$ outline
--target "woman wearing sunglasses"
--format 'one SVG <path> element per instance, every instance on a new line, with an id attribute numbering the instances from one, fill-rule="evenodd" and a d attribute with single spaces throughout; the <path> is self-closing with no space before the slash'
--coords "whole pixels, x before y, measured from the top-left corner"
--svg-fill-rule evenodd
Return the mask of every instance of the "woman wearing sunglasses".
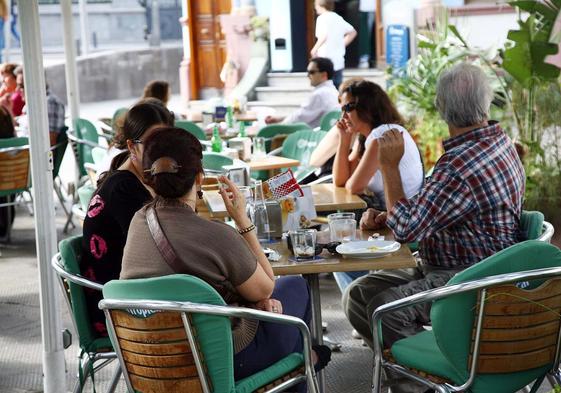
<path id="1" fill-rule="evenodd" d="M 384 192 L 383 183 L 378 161 L 377 152 L 378 148 L 377 141 L 386 131 L 397 129 L 404 135 L 405 143 L 405 151 L 399 167 L 404 190 L 408 199 L 418 193 L 423 183 L 423 167 L 419 151 L 414 141 L 407 130 L 403 126 L 403 120 L 388 96 L 381 87 L 372 82 L 363 80 L 349 84 L 342 92 L 341 97 L 342 118 L 338 121 L 339 141 L 333 169 L 334 181 L 337 186 L 343 186 L 350 192 L 354 194 L 372 194 L 373 207 L 385 211 Z M 364 150 L 361 154 L 350 154 L 353 138 L 357 134 L 365 137 Z"/>
<path id="2" fill-rule="evenodd" d="M 382 211 L 386 209 L 385 205 L 383 179 L 380 171 L 377 153 L 378 149 L 377 140 L 386 132 L 392 129 L 397 129 L 403 134 L 405 143 L 404 153 L 399 166 L 402 184 L 406 197 L 410 198 L 418 193 L 423 183 L 424 174 L 420 153 L 414 141 L 407 130 L 403 126 L 403 120 L 388 96 L 380 86 L 370 81 L 363 80 L 350 83 L 341 90 L 341 99 L 342 117 L 336 125 L 339 133 L 339 141 L 333 167 L 334 182 L 337 186 L 344 187 L 351 193 L 360 195 L 367 200 L 368 206 Z M 335 277 L 342 292 L 355 279 L 368 272 L 355 272 L 351 273 L 336 273 Z M 361 139 L 365 138 L 364 146 L 359 149 L 352 149 L 353 141 L 357 135 Z"/>

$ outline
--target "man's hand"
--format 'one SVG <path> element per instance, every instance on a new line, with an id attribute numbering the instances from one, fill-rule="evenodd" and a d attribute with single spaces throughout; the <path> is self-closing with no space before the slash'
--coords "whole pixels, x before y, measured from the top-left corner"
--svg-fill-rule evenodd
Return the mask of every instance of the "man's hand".
<path id="1" fill-rule="evenodd" d="M 284 119 L 281 117 L 277 117 L 269 115 L 265 117 L 265 123 L 268 124 L 273 124 L 281 122 Z"/>
<path id="2" fill-rule="evenodd" d="M 404 141 L 402 133 L 395 128 L 384 133 L 381 138 L 377 139 L 378 147 L 378 158 L 381 167 L 398 167 L 400 161 L 404 153 Z"/>
<path id="3" fill-rule="evenodd" d="M 385 212 L 381 212 L 372 208 L 368 208 L 363 214 L 360 221 L 360 230 L 375 230 L 384 228 L 386 223 L 387 213 Z"/>

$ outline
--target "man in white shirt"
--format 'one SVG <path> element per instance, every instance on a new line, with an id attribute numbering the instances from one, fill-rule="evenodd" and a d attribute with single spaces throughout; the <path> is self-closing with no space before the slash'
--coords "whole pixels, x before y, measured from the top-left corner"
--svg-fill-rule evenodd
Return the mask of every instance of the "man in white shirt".
<path id="1" fill-rule="evenodd" d="M 315 9 L 318 16 L 316 20 L 316 29 L 315 34 L 317 41 L 310 53 L 313 58 L 320 56 L 329 58 L 333 62 L 335 73 L 334 71 L 333 83 L 337 89 L 341 83 L 343 78 L 344 59 L 346 48 L 354 39 L 358 35 L 353 26 L 348 23 L 339 15 L 333 12 L 334 6 L 334 0 L 315 0 Z"/>
<path id="2" fill-rule="evenodd" d="M 338 92 L 334 85 L 332 80 L 334 72 L 333 68 L 333 64 L 329 58 L 313 58 L 309 63 L 307 69 L 308 76 L 310 83 L 314 88 L 311 94 L 305 102 L 301 104 L 301 107 L 285 118 L 279 117 L 267 116 L 265 122 L 268 124 L 280 123 L 287 124 L 302 122 L 306 123 L 312 128 L 319 126 L 322 118 L 326 113 L 339 109 Z"/>

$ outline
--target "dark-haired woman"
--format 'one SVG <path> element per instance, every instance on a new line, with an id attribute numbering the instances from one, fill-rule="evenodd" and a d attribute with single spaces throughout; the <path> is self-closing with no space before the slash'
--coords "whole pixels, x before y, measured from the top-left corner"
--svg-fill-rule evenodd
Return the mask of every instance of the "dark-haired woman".
<path id="1" fill-rule="evenodd" d="M 197 197 L 201 197 L 200 188 L 203 180 L 202 149 L 200 142 L 192 135 L 176 128 L 157 129 L 146 139 L 143 163 L 146 184 L 150 185 L 156 195 L 153 201 L 136 213 L 131 223 L 123 257 L 121 279 L 158 277 L 177 273 L 194 275 L 204 280 L 216 289 L 228 304 L 236 304 L 299 317 L 308 322 L 311 316 L 308 286 L 301 277 L 286 277 L 276 281 L 271 266 L 263 252 L 255 232 L 255 227 L 247 216 L 244 197 L 229 179 L 223 177 L 219 180 L 227 186 L 220 191 L 229 215 L 235 222 L 237 230 L 222 223 L 210 221 L 198 216 L 195 210 Z M 281 325 L 250 320 L 240 320 L 233 324 L 234 363 L 236 379 L 241 379 L 269 366 L 291 353 L 302 351 L 302 340 L 297 329 Z M 163 257 L 151 233 L 151 224 L 146 220 L 154 211 L 156 220 L 180 262 L 171 262 Z M 314 347 L 317 364 L 322 367 L 329 361 L 330 351 L 325 346 Z"/>
<path id="2" fill-rule="evenodd" d="M 334 183 L 338 186 L 343 186 L 350 192 L 354 194 L 371 193 L 371 206 L 379 210 L 385 210 L 384 187 L 377 154 L 378 146 L 377 140 L 386 132 L 392 129 L 397 129 L 403 134 L 405 144 L 403 157 L 400 162 L 399 167 L 403 189 L 407 198 L 411 198 L 418 193 L 423 183 L 424 172 L 420 154 L 414 141 L 407 130 L 403 127 L 404 123 L 399 113 L 384 90 L 378 85 L 369 81 L 363 80 L 350 83 L 341 92 L 341 106 L 343 113 L 342 119 L 337 123 L 339 134 L 339 142 L 333 166 Z M 336 273 L 335 277 L 339 287 L 343 293 L 352 280 L 368 272 L 350 272 L 348 273 Z M 366 150 L 360 155 L 350 154 L 353 137 L 357 133 L 366 139 L 364 145 Z"/>
<path id="3" fill-rule="evenodd" d="M 116 147 L 125 150 L 113 159 L 110 170 L 100 176 L 96 190 L 89 204 L 83 227 L 81 272 L 85 277 L 102 284 L 119 277 L 123 252 L 130 223 L 134 214 L 147 202 L 152 199 L 151 190 L 143 184 L 142 167 L 143 139 L 157 126 L 172 126 L 174 122 L 172 115 L 160 101 L 152 99 L 138 102 L 127 112 L 122 130 L 115 142 Z M 87 299 L 91 322 L 97 334 L 107 336 L 105 317 L 97 305 L 102 296 L 98 291 L 88 290 Z"/>

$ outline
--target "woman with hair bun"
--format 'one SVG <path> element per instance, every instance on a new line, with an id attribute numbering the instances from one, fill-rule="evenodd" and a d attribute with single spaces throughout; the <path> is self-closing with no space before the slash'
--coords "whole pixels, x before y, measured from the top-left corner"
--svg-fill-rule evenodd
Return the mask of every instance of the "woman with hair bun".
<path id="1" fill-rule="evenodd" d="M 80 266 L 81 273 L 90 280 L 103 284 L 119 277 L 123 252 L 130 223 L 135 212 L 152 199 L 151 190 L 143 183 L 142 168 L 143 140 L 157 126 L 173 126 L 174 118 L 160 101 L 153 99 L 139 101 L 127 112 L 121 132 L 117 136 L 114 143 L 122 152 L 113 158 L 110 170 L 101 174 L 96 189 L 89 204 L 83 226 L 83 235 L 82 244 L 83 254 Z M 86 289 L 86 298 L 91 322 L 96 333 L 100 336 L 107 336 L 104 313 L 98 308 L 98 303 L 102 298 L 101 292 Z"/>
<path id="2" fill-rule="evenodd" d="M 284 277 L 277 280 L 256 236 L 255 227 L 247 216 L 245 199 L 236 186 L 228 178 L 220 177 L 219 181 L 227 186 L 220 191 L 229 215 L 236 224 L 237 230 L 223 223 L 211 221 L 198 216 L 196 212 L 196 198 L 202 198 L 201 186 L 203 178 L 202 149 L 200 142 L 189 133 L 177 128 L 162 128 L 155 130 L 144 143 L 143 171 L 146 183 L 155 191 L 154 200 L 137 212 L 132 220 L 124 252 L 120 279 L 126 279 L 155 277 L 173 274 L 188 274 L 199 277 L 214 287 L 227 303 L 295 316 L 309 323 L 311 316 L 309 290 L 304 279 L 299 276 Z M 240 319 L 233 322 L 233 335 L 235 378 L 239 380 L 267 367 L 291 353 L 301 351 L 303 344 L 298 330 L 293 327 L 260 321 Z M 317 368 L 324 368 L 330 358 L 330 350 L 324 346 L 318 346 L 313 349 Z M 163 241 L 155 241 L 151 233 L 156 233 L 161 229 L 170 247 L 161 246 Z M 170 248 L 174 251 L 171 258 L 166 250 Z"/>

